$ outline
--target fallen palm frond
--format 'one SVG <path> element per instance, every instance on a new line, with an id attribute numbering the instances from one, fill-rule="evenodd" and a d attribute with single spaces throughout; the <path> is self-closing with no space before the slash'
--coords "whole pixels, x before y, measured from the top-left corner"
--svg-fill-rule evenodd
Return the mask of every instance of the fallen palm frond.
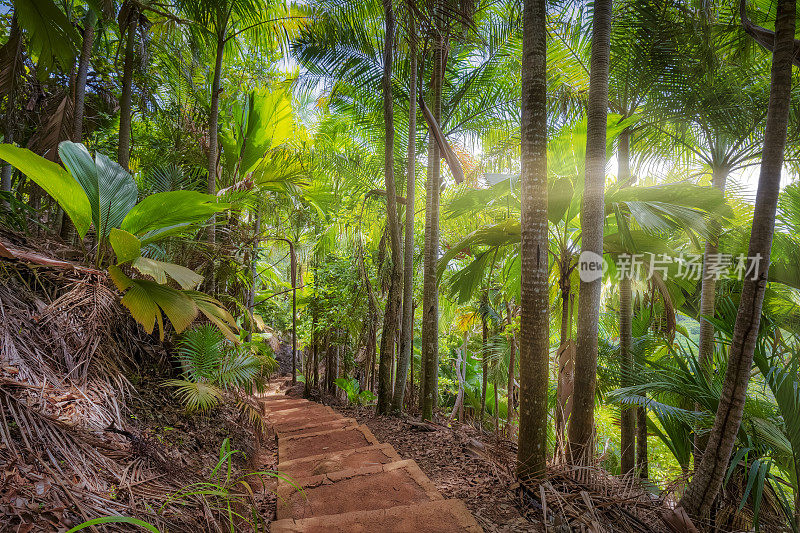
<path id="1" fill-rule="evenodd" d="M 661 517 L 665 507 L 664 501 L 647 490 L 635 476 L 615 476 L 596 466 L 581 467 L 559 463 L 549 466 L 545 481 L 538 485 L 524 483 L 524 494 L 530 505 L 541 509 L 546 526 L 554 530 L 587 531 L 594 533 L 614 532 L 639 533 L 651 533 L 670 532 Z"/>
<path id="2" fill-rule="evenodd" d="M 202 502 L 170 503 L 159 513 L 169 495 L 204 477 L 197 460 L 189 465 L 173 455 L 179 451 L 167 447 L 139 426 L 127 404 L 138 395 L 126 377 L 141 375 L 140 369 L 160 365 L 169 369 L 169 358 L 163 346 L 141 329 L 120 304 L 117 295 L 103 273 L 92 269 L 66 268 L 60 262 L 75 252 L 48 241 L 32 246 L 21 237 L 3 235 L 3 242 L 12 243 L 17 253 L 54 258 L 58 265 L 3 255 L 0 259 L 0 530 L 53 531 L 105 516 L 137 517 L 164 531 L 203 531 L 208 525 L 203 516 Z M 110 522 L 102 530 L 128 531 L 131 524 Z"/>

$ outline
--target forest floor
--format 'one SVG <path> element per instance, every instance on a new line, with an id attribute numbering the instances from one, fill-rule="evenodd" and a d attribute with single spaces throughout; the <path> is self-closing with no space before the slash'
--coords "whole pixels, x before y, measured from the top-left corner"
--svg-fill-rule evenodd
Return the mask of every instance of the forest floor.
<path id="1" fill-rule="evenodd" d="M 336 407 L 342 414 L 353 418 L 366 425 L 380 441 L 391 443 L 402 458 L 413 459 L 431 480 L 439 491 L 447 497 L 461 499 L 486 532 L 535 532 L 544 531 L 539 521 L 524 515 L 525 505 L 518 490 L 519 486 L 512 476 L 515 452 L 508 443 L 485 434 L 471 426 L 456 424 L 452 428 L 437 425 L 435 430 L 430 431 L 408 423 L 407 417 L 376 416 L 372 408 L 351 408 Z"/>

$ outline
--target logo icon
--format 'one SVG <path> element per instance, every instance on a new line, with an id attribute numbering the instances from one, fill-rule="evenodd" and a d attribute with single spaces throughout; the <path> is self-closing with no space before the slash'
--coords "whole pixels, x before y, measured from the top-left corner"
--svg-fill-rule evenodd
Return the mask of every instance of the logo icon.
<path id="1" fill-rule="evenodd" d="M 601 279 L 606 267 L 602 257 L 602 256 L 590 251 L 584 251 L 580 253 L 578 265 L 580 280 L 587 283 Z"/>

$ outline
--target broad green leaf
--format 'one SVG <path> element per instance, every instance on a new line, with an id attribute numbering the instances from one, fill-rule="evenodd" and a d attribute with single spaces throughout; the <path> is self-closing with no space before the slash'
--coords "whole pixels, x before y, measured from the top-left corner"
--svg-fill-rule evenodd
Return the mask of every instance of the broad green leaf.
<path id="1" fill-rule="evenodd" d="M 93 222 L 98 235 L 101 240 L 108 236 L 111 228 L 119 226 L 122 220 L 136 203 L 138 195 L 138 189 L 132 176 L 119 165 L 104 155 L 98 153 L 94 161 L 84 145 L 64 140 L 59 146 L 59 155 L 73 177 L 83 188 L 90 202 Z"/>
<path id="2" fill-rule="evenodd" d="M 21 28 L 26 30 L 29 50 L 37 61 L 37 72 L 41 80 L 54 70 L 56 64 L 66 73 L 72 66 L 78 51 L 78 44 L 81 40 L 80 36 L 72 23 L 66 15 L 53 0 L 14 0 L 14 6 L 15 14 Z"/>
<path id="3" fill-rule="evenodd" d="M 100 227 L 99 211 L 98 207 L 99 203 L 99 194 L 97 174 L 97 170 L 93 160 L 86 147 L 82 144 L 75 143 L 68 141 L 63 141 L 59 146 L 59 156 L 73 178 L 82 187 L 91 207 L 91 217 L 96 229 Z"/>
<path id="4" fill-rule="evenodd" d="M 156 321 L 159 325 L 160 340 L 164 340 L 164 327 L 161 311 L 165 314 L 172 324 L 175 331 L 179 333 L 185 330 L 196 318 L 198 311 L 198 307 L 188 293 L 193 291 L 181 291 L 147 280 L 134 280 L 125 275 L 119 267 L 113 266 L 108 269 L 112 279 L 119 290 L 126 291 L 120 302 L 128 309 L 135 320 L 140 323 L 148 334 L 152 334 Z"/>
<path id="5" fill-rule="evenodd" d="M 571 204 L 574 192 L 571 180 L 568 178 L 557 178 L 548 180 L 548 219 L 553 225 L 563 220 Z"/>
<path id="6" fill-rule="evenodd" d="M 120 301 L 127 308 L 135 320 L 140 323 L 148 334 L 152 334 L 156 319 L 156 315 L 160 313 L 158 306 L 152 298 L 142 286 L 134 281 Z M 160 337 L 163 339 L 163 330 Z"/>
<path id="7" fill-rule="evenodd" d="M 121 264 L 126 263 L 135 259 L 141 255 L 141 243 L 137 237 L 128 232 L 116 228 L 112 228 L 109 235 L 109 240 L 117 258 L 117 264 Z"/>
<path id="8" fill-rule="evenodd" d="M 63 168 L 57 164 L 33 153 L 30 150 L 3 143 L 0 147 L 0 157 L 19 170 L 43 189 L 55 199 L 72 221 L 80 238 L 85 236 L 92 222 L 92 211 L 90 202 L 80 184 Z"/>
<path id="9" fill-rule="evenodd" d="M 103 154 L 97 153 L 95 159 L 97 171 L 99 194 L 99 202 L 101 229 L 100 233 L 105 237 L 109 234 L 110 229 L 120 227 L 121 222 L 136 203 L 138 198 L 138 188 L 134 179 L 126 170 Z"/>
<path id="10" fill-rule="evenodd" d="M 203 277 L 190 269 L 173 263 L 160 261 L 145 257 L 139 256 L 133 261 L 132 266 L 142 274 L 150 276 L 158 283 L 163 285 L 167 283 L 167 276 L 173 279 L 184 289 L 194 289 L 202 282 Z"/>
<path id="11" fill-rule="evenodd" d="M 269 90 L 264 89 L 251 92 L 246 99 L 234 109 L 230 118 L 231 127 L 220 132 L 227 163 L 226 172 L 232 175 L 236 173 L 238 177 L 243 177 L 263 165 L 268 153 L 291 137 L 294 128 L 293 113 L 290 93 L 285 90 Z"/>
<path id="12" fill-rule="evenodd" d="M 210 321 L 216 325 L 219 329 L 231 342 L 238 343 L 239 340 L 235 332 L 239 329 L 233 316 L 223 307 L 221 303 L 205 293 L 187 290 L 183 292 L 192 299 L 198 308 Z"/>
<path id="13" fill-rule="evenodd" d="M 437 272 L 437 276 L 441 276 L 450 261 L 461 253 L 466 251 L 473 246 L 479 246 L 496 247 L 520 243 L 521 231 L 519 221 L 510 219 L 497 224 L 480 228 L 471 233 L 464 239 L 447 250 L 438 263 Z"/>
<path id="14" fill-rule="evenodd" d="M 228 208 L 229 204 L 217 203 L 214 196 L 193 191 L 170 191 L 151 195 L 145 198 L 129 211 L 121 224 L 122 229 L 140 237 L 144 245 L 161 238 L 184 230 L 190 225 L 204 222 L 214 214 Z"/>
<path id="15" fill-rule="evenodd" d="M 119 267 L 111 265 L 108 270 L 109 275 L 112 280 L 119 291 L 123 292 L 129 288 L 133 284 L 133 280 L 131 280 Z"/>

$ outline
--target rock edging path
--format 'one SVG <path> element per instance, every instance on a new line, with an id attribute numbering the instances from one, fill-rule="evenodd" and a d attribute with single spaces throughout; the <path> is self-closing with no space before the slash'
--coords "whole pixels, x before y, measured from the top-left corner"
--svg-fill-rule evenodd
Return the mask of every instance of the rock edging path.
<path id="1" fill-rule="evenodd" d="M 403 460 L 389 443 L 379 443 L 367 427 L 350 418 L 343 417 L 331 408 L 311 401 L 279 395 L 269 395 L 261 399 L 267 419 L 276 436 L 278 445 L 278 472 L 291 478 L 291 482 L 282 479 L 278 481 L 277 521 L 271 524 L 272 533 L 290 533 L 309 532 L 320 533 L 347 532 L 481 533 L 482 529 L 461 501 L 444 497 L 413 460 Z"/>

